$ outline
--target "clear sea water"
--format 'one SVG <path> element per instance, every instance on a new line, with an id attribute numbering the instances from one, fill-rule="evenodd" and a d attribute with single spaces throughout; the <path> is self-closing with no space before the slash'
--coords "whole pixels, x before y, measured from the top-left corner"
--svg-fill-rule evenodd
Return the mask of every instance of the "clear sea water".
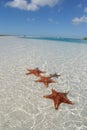
<path id="1" fill-rule="evenodd" d="M 83 42 L 79 44 L 79 40 L 69 39 L 64 40 L 68 42 L 59 42 L 65 39 L 54 39 L 48 38 L 49 42 L 46 38 L 41 38 L 42 40 L 33 40 L 24 38 L 20 38 L 17 36 L 15 37 L 4 37 L 0 38 L 0 130 L 87 130 L 87 44 L 83 44 Z M 27 71 L 26 68 L 33 68 L 38 67 L 42 70 L 46 71 L 46 75 L 52 74 L 56 72 L 62 76 L 58 79 L 54 78 L 53 80 L 57 83 L 49 85 L 49 88 L 45 88 L 44 84 L 37 83 L 33 82 L 38 79 L 34 76 L 27 76 L 25 75 Z M 52 88 L 60 92 L 69 92 L 68 97 L 75 105 L 61 104 L 58 110 L 55 110 L 53 102 L 42 97 L 51 93 Z M 69 42 L 74 40 L 75 42 Z M 74 43 L 77 41 L 78 43 Z"/>
<path id="2" fill-rule="evenodd" d="M 71 42 L 76 43 L 83 43 L 87 44 L 87 40 L 80 39 L 74 38 L 64 38 L 50 37 L 34 37 L 24 36 L 21 38 L 32 39 L 45 40 L 58 41 L 68 42 L 71 43 Z"/>

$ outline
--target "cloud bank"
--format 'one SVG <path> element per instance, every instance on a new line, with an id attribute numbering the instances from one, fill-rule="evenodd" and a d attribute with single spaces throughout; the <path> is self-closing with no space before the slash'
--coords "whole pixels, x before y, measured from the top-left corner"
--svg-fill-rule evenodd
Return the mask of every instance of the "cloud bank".
<path id="1" fill-rule="evenodd" d="M 83 16 L 79 18 L 77 17 L 76 17 L 73 19 L 72 20 L 73 23 L 76 24 L 83 23 L 87 23 L 87 17 L 85 16 Z"/>
<path id="2" fill-rule="evenodd" d="M 63 0 L 31 0 L 30 4 L 27 0 L 12 0 L 14 1 L 10 1 L 5 4 L 7 6 L 9 6 L 15 8 L 22 9 L 20 10 L 34 11 L 38 10 L 39 8 L 44 6 L 48 6 L 52 7 L 61 2 Z"/>

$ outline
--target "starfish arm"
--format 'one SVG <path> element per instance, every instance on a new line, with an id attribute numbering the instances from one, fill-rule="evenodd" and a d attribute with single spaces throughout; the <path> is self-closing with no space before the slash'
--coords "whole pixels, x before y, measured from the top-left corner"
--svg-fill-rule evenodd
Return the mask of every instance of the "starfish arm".
<path id="1" fill-rule="evenodd" d="M 58 99 L 54 99 L 54 105 L 55 109 L 59 109 L 58 108 L 60 104 L 60 101 Z"/>
<path id="2" fill-rule="evenodd" d="M 49 95 L 42 96 L 45 98 L 52 99 L 53 99 L 53 95 L 51 94 Z"/>
<path id="3" fill-rule="evenodd" d="M 54 80 L 50 79 L 49 78 L 48 83 L 56 83 Z"/>
<path id="4" fill-rule="evenodd" d="M 48 82 L 43 82 L 46 87 L 48 87 Z"/>
<path id="5" fill-rule="evenodd" d="M 27 73 L 25 74 L 27 75 L 31 74 L 33 73 L 29 72 Z"/>
<path id="6" fill-rule="evenodd" d="M 71 105 L 75 104 L 67 98 L 63 98 L 62 101 L 64 103 L 69 104 L 73 104 Z"/>
<path id="7" fill-rule="evenodd" d="M 40 80 L 35 80 L 35 82 L 43 82 Z"/>
<path id="8" fill-rule="evenodd" d="M 29 75 L 29 73 L 26 73 L 26 75 Z"/>
<path id="9" fill-rule="evenodd" d="M 27 71 L 30 71 L 30 69 L 27 69 Z"/>
<path id="10" fill-rule="evenodd" d="M 51 89 L 52 93 L 53 94 L 54 93 L 58 93 L 53 89 Z"/>
<path id="11" fill-rule="evenodd" d="M 63 103 L 71 104 L 75 104 L 67 98 L 67 93 L 68 95 L 69 91 L 65 93 L 60 93 L 63 95 L 62 100 Z"/>

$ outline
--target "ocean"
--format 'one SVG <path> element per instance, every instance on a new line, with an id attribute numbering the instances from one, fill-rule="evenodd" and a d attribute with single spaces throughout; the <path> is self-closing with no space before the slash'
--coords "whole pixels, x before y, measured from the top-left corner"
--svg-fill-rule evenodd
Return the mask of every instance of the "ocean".
<path id="1" fill-rule="evenodd" d="M 78 38 L 68 38 L 58 37 L 60 38 L 56 37 L 43 37 L 37 36 L 39 37 L 28 36 L 24 36 L 21 38 L 32 39 L 45 40 L 55 41 L 59 41 L 73 43 L 71 42 L 76 43 L 82 43 L 87 44 L 87 40 L 85 40 Z"/>

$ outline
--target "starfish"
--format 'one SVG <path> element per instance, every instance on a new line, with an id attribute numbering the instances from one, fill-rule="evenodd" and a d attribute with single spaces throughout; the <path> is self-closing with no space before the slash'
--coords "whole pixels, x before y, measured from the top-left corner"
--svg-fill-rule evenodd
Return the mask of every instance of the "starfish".
<path id="1" fill-rule="evenodd" d="M 37 68 L 33 69 L 28 69 L 26 70 L 30 72 L 26 73 L 26 75 L 33 74 L 36 76 L 40 76 L 41 73 L 45 73 L 45 71 L 42 71 Z"/>
<path id="2" fill-rule="evenodd" d="M 62 75 L 59 75 L 56 73 L 52 74 L 50 74 L 50 77 L 56 77 L 57 78 L 61 76 Z"/>
<path id="3" fill-rule="evenodd" d="M 54 81 L 48 76 L 49 77 L 41 76 L 40 79 L 35 81 L 36 82 L 40 82 L 44 83 L 45 86 L 48 87 L 49 83 L 55 83 L 55 81 Z"/>
<path id="4" fill-rule="evenodd" d="M 58 108 L 61 103 L 72 104 L 72 105 L 75 104 L 71 102 L 67 97 L 67 95 L 69 92 L 64 93 L 55 91 L 56 90 L 52 89 L 52 94 L 43 96 L 43 97 L 51 99 L 54 101 L 54 105 L 55 109 L 59 109 Z"/>

